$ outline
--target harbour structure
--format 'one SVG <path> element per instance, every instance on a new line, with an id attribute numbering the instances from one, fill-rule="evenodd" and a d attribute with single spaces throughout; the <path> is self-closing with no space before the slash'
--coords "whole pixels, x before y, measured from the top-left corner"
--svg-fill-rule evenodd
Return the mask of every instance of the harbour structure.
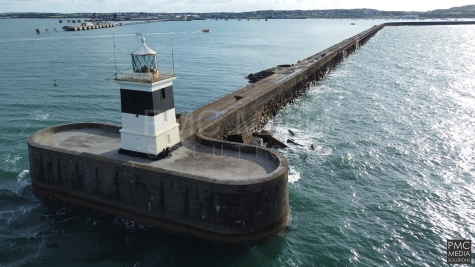
<path id="1" fill-rule="evenodd" d="M 103 21 L 95 22 L 87 22 L 83 23 L 80 25 L 72 25 L 68 26 L 68 25 L 61 27 L 65 31 L 76 31 L 87 30 L 98 29 L 109 28 L 119 26 L 124 26 L 140 24 L 165 21 L 163 20 L 145 20 L 143 21 L 132 21 L 116 23 L 111 23 Z"/>
<path id="2" fill-rule="evenodd" d="M 156 52 L 146 46 L 143 38 L 142 46 L 132 53 L 132 71 L 116 74 L 115 80 L 120 86 L 122 126 L 90 122 L 61 125 L 45 129 L 31 135 L 28 141 L 32 186 L 36 194 L 53 197 L 63 201 L 117 215 L 148 225 L 176 232 L 182 232 L 209 240 L 233 243 L 248 240 L 259 240 L 269 238 L 283 231 L 289 219 L 288 180 L 288 162 L 279 152 L 260 147 L 244 146 L 229 142 L 211 147 L 199 144 L 191 133 L 180 131 L 175 114 L 172 81 L 176 78 L 173 72 L 159 71 Z M 167 147 L 173 152 L 172 157 L 162 157 L 160 151 Z M 198 125 L 213 119 L 204 117 Z"/>
<path id="3" fill-rule="evenodd" d="M 28 141 L 32 186 L 36 194 L 54 197 L 63 201 L 122 216 L 140 223 L 172 231 L 185 233 L 209 240 L 233 243 L 248 240 L 260 240 L 272 237 L 285 230 L 289 217 L 288 180 L 288 162 L 280 152 L 263 147 L 227 141 L 230 135 L 238 133 L 244 136 L 261 127 L 284 106 L 300 96 L 313 84 L 338 65 L 342 60 L 361 46 L 386 25 L 382 23 L 294 64 L 277 67 L 274 74 L 234 93 L 209 104 L 178 119 L 181 144 L 173 152 L 173 157 L 156 160 L 153 153 L 150 158 L 117 153 L 122 148 L 120 126 L 101 123 L 78 123 L 55 126 L 36 132 L 29 137 Z M 118 75 L 119 84 L 124 83 Z"/>
<path id="4" fill-rule="evenodd" d="M 100 23 L 93 24 L 95 23 L 91 23 L 85 22 L 87 23 L 83 23 L 80 25 L 64 26 L 61 28 L 65 31 L 78 31 L 85 30 L 98 29 L 115 27 L 117 25 L 113 23 L 100 22 Z"/>

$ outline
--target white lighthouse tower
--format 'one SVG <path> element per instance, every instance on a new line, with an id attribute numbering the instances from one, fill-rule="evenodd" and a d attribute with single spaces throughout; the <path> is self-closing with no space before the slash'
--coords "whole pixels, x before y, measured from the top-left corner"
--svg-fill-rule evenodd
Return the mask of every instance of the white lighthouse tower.
<path id="1" fill-rule="evenodd" d="M 169 147 L 172 151 L 181 145 L 179 134 L 179 125 L 176 121 L 172 81 L 176 79 L 174 72 L 164 73 L 158 73 L 157 53 L 145 45 L 145 37 L 141 37 L 142 45 L 131 54 L 133 70 L 128 73 L 116 73 L 116 81 L 120 86 L 122 120 L 121 139 L 121 148 L 118 153 L 135 156 L 154 158 L 158 158 L 163 149 Z"/>

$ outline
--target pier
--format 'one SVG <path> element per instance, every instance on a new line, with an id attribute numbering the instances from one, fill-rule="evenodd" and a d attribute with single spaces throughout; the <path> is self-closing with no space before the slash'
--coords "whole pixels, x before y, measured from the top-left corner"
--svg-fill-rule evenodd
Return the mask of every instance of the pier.
<path id="1" fill-rule="evenodd" d="M 109 28 L 119 26 L 124 26 L 149 23 L 157 22 L 161 22 L 163 20 L 149 20 L 147 21 L 131 21 L 116 23 L 101 22 L 97 23 L 93 23 L 89 22 L 83 23 L 80 25 L 67 26 L 63 26 L 62 29 L 65 31 L 74 31 L 89 30 L 96 29 Z"/>
<path id="2" fill-rule="evenodd" d="M 64 26 L 61 28 L 65 31 L 73 31 L 90 30 L 94 29 L 109 28 L 117 26 L 115 25 L 117 24 L 109 23 L 95 23 L 97 24 L 89 23 L 84 23 L 80 25 L 68 26 Z"/>
<path id="3" fill-rule="evenodd" d="M 122 216 L 140 223 L 172 231 L 185 233 L 209 240 L 229 243 L 266 239 L 285 231 L 289 218 L 288 172 L 289 166 L 286 158 L 276 150 L 249 144 L 249 136 L 253 132 L 260 129 L 286 105 L 294 101 L 385 26 L 398 26 L 382 24 L 373 27 L 302 60 L 295 64 L 277 66 L 273 69 L 274 74 L 190 113 L 185 116 L 177 116 L 176 120 L 180 125 L 179 133 L 181 145 L 172 151 L 173 157 L 157 160 L 134 157 L 117 153 L 121 146 L 121 126 L 102 123 L 78 123 L 55 126 L 34 133 L 28 140 L 32 186 L 36 194 L 54 197 L 63 201 Z M 244 143 L 230 142 L 229 136 L 242 134 Z M 115 77 L 125 83 L 125 77 Z"/>

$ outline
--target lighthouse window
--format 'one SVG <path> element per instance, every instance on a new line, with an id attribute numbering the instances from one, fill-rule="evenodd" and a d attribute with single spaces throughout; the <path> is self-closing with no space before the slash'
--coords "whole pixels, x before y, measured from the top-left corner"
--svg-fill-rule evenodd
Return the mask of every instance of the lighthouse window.
<path id="1" fill-rule="evenodd" d="M 162 91 L 161 94 L 162 94 L 162 98 L 165 98 L 165 88 L 164 88 L 160 91 Z"/>
<path id="2" fill-rule="evenodd" d="M 167 113 L 165 113 L 167 112 L 163 113 L 163 118 L 164 122 L 167 122 Z"/>

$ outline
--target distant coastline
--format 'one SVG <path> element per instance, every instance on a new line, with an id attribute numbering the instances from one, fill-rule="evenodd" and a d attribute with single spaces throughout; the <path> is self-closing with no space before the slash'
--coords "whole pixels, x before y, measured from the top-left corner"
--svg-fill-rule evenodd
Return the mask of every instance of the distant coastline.
<path id="1" fill-rule="evenodd" d="M 452 19 L 475 18 L 475 5 L 465 5 L 467 6 L 455 7 L 447 9 L 441 9 L 424 12 L 414 11 L 385 11 L 373 9 L 339 9 L 317 10 L 264 10 L 234 13 L 235 12 L 221 12 L 199 13 L 188 12 L 172 13 L 123 12 L 99 13 L 48 13 L 20 12 L 0 13 L 0 19 L 13 18 L 54 18 L 58 19 L 71 18 L 86 18 L 99 19 L 111 21 L 146 20 L 158 20 L 183 21 L 213 19 L 236 19 L 240 20 L 257 19 L 306 19 L 310 18 L 333 19 L 422 19 Z"/>

